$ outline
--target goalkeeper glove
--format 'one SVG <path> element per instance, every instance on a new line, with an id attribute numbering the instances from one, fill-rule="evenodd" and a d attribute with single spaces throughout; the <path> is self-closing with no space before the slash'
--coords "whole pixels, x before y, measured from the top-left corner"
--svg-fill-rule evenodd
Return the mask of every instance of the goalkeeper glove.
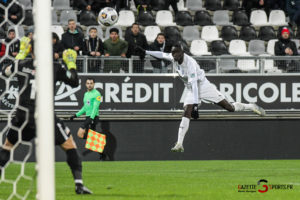
<path id="1" fill-rule="evenodd" d="M 76 51 L 75 51 L 71 49 L 66 49 L 68 50 L 64 50 L 63 55 L 63 60 L 67 66 L 67 67 L 69 70 L 74 69 L 76 70 L 77 69 L 76 62 L 77 55 Z"/>
<path id="2" fill-rule="evenodd" d="M 25 36 L 21 38 L 20 43 L 20 48 L 19 52 L 16 57 L 17 60 L 24 60 L 31 51 L 31 47 L 32 47 L 31 43 L 31 39 L 29 37 L 25 37 Z"/>
<path id="3" fill-rule="evenodd" d="M 193 104 L 193 109 L 191 114 L 192 118 L 197 119 L 199 118 L 198 105 L 199 104 Z"/>

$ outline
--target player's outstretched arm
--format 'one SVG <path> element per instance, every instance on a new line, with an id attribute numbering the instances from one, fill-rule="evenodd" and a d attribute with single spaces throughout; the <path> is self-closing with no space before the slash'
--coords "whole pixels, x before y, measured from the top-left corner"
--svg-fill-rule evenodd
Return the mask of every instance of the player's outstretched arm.
<path id="1" fill-rule="evenodd" d="M 149 55 L 160 59 L 164 59 L 167 60 L 172 61 L 174 60 L 172 55 L 170 54 L 172 53 L 166 53 L 159 51 L 145 51 L 146 55 Z"/>

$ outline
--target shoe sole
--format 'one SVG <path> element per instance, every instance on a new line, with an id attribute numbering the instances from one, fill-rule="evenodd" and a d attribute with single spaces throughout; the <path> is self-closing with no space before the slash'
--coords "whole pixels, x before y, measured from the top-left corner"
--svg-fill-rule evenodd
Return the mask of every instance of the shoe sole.
<path id="1" fill-rule="evenodd" d="M 171 149 L 171 152 L 178 152 L 183 153 L 184 151 L 184 149 Z"/>

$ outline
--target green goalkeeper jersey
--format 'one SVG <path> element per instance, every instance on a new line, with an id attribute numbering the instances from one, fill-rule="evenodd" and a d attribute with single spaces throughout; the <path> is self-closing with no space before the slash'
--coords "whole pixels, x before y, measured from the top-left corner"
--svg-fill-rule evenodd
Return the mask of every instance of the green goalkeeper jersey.
<path id="1" fill-rule="evenodd" d="M 97 116 L 99 115 L 99 107 L 102 100 L 102 97 L 99 91 L 95 89 L 88 91 L 84 94 L 84 100 L 83 98 L 84 104 L 80 111 L 76 113 L 77 118 L 78 117 L 85 113 L 86 116 L 88 116 L 93 119 Z"/>

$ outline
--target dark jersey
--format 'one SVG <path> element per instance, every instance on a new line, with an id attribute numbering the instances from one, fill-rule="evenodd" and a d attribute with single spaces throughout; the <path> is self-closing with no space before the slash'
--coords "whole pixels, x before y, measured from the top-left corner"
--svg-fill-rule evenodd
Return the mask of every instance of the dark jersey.
<path id="1" fill-rule="evenodd" d="M 12 67 L 10 71 L 13 72 L 15 71 L 15 67 L 16 65 L 18 69 L 16 74 L 18 82 L 19 90 L 19 105 L 29 109 L 31 111 L 29 112 L 34 112 L 35 108 L 35 98 L 36 94 L 35 87 L 35 75 L 36 71 L 34 66 L 33 63 L 33 59 L 28 59 L 30 60 L 16 60 Z M 77 73 L 75 70 L 67 70 L 59 63 L 54 63 L 53 67 L 54 73 L 54 89 L 57 81 L 61 81 L 71 86 L 72 87 L 77 87 L 79 84 Z M 5 72 L 6 68 L 12 66 L 10 65 L 4 67 L 2 73 L 6 76 Z"/>

